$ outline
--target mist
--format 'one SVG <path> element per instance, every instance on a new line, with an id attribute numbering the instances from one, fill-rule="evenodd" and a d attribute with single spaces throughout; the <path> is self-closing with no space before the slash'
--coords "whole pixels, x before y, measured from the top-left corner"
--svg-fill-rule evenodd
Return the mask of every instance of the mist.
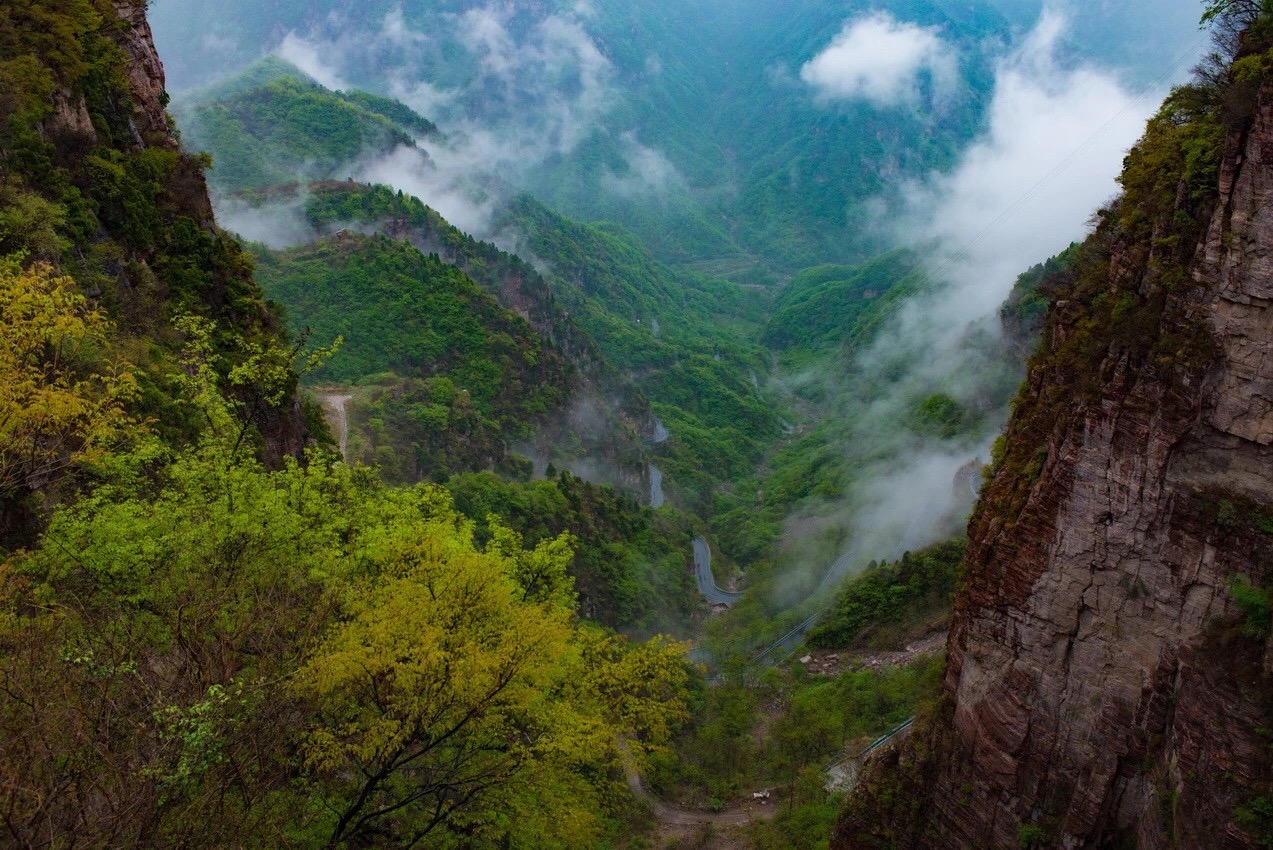
<path id="1" fill-rule="evenodd" d="M 521 246 L 522 236 L 495 228 L 492 220 L 529 172 L 552 158 L 566 156 L 596 134 L 613 135 L 623 166 L 603 169 L 597 186 L 618 198 L 651 200 L 686 183 L 666 154 L 642 142 L 634 130 L 610 130 L 606 121 L 616 101 L 613 66 L 581 26 L 592 13 L 586 3 L 549 15 L 526 26 L 516 26 L 512 9 L 492 4 L 440 15 L 442 25 L 419 29 L 396 7 L 371 29 L 332 16 L 311 30 L 287 32 L 273 52 L 321 85 L 337 91 L 356 87 L 371 55 L 385 55 L 392 64 L 379 70 L 380 90 L 443 127 L 446 139 L 431 138 L 353 163 L 326 177 L 387 185 L 421 199 L 462 231 L 510 250 Z M 279 248 L 314 236 L 297 222 L 300 207 L 290 204 L 264 211 L 229 199 L 217 198 L 228 226 L 248 238 Z M 434 76 L 437 56 L 461 49 L 471 77 L 449 83 Z M 297 173 L 298 180 L 315 176 Z"/>
<path id="2" fill-rule="evenodd" d="M 961 91 L 960 70 L 981 61 L 974 51 L 1000 50 L 982 130 L 949 169 L 902 181 L 877 200 L 879 241 L 909 248 L 919 256 L 932 286 L 897 309 L 872 344 L 856 354 L 844 374 L 792 375 L 791 385 L 814 380 L 832 385 L 833 415 L 851 423 L 844 440 L 857 483 L 842 504 L 816 506 L 819 512 L 843 518 L 865 558 L 886 558 L 958 530 L 972 493 L 955 493 L 954 474 L 978 457 L 983 461 L 1006 416 L 1005 400 L 1019 377 L 998 346 L 998 311 L 1019 273 L 1084 237 L 1083 221 L 1118 189 L 1113 176 L 1164 92 L 1162 86 L 1134 92 L 1125 72 L 1075 60 L 1073 29 L 1060 9 L 1089 7 L 1088 0 L 1072 0 L 1047 9 L 1006 48 L 972 43 L 880 10 L 850 18 L 807 54 L 792 85 L 823 107 L 856 100 L 881 111 L 911 109 Z M 433 15 L 427 28 L 395 8 L 377 20 L 356 23 L 332 16 L 307 29 L 288 31 L 275 51 L 328 88 L 366 87 L 395 97 L 438 124 L 446 134 L 355 162 L 337 176 L 391 186 L 421 199 L 462 230 L 518 253 L 519 235 L 498 231 L 493 222 L 515 184 L 539 167 L 575 155 L 586 157 L 599 137 L 617 154 L 594 171 L 596 189 L 634 204 L 685 190 L 688 183 L 671 158 L 627 123 L 618 69 L 585 27 L 596 13 L 585 4 L 521 18 L 513 5 L 487 5 Z M 265 213 L 222 198 L 218 208 L 227 226 L 276 248 L 307 239 L 300 202 L 290 201 Z M 908 427 L 918 404 L 939 392 L 957 402 L 976 426 L 953 440 L 918 433 Z M 647 52 L 644 74 L 664 74 L 662 59 Z"/>
<path id="3" fill-rule="evenodd" d="M 958 65 L 955 52 L 943 42 L 938 30 L 896 20 L 889 13 L 880 11 L 848 21 L 830 45 L 803 66 L 800 72 L 801 79 L 816 90 L 823 100 L 864 99 L 881 108 L 913 105 L 920 97 L 921 81 L 926 75 L 939 93 L 949 93 L 958 84 Z"/>
<path id="4" fill-rule="evenodd" d="M 274 200 L 264 205 L 232 196 L 213 195 L 218 222 L 223 228 L 238 234 L 248 241 L 263 244 L 273 250 L 282 250 L 311 241 L 319 235 L 310 223 L 304 211 L 307 194 L 299 191 L 294 197 Z"/>
<path id="5" fill-rule="evenodd" d="M 844 514 L 850 529 L 845 547 L 860 546 L 859 560 L 891 558 L 960 531 L 973 497 L 956 486 L 956 473 L 975 459 L 984 462 L 1007 417 L 1006 402 L 1023 375 L 1001 347 L 998 312 L 1019 274 L 1083 238 L 1090 215 L 1118 191 L 1115 175 L 1165 91 L 1133 92 L 1113 72 L 1090 65 L 1067 65 L 1060 59 L 1068 22 L 1051 10 L 996 64 L 994 92 L 983 133 L 966 148 L 955 167 L 904 185 L 900 202 L 883 198 L 878 201 L 891 241 L 920 255 L 927 286 L 895 310 L 871 345 L 853 355 L 844 374 L 795 375 L 791 382 L 829 381 L 839 416 L 851 423 L 843 446 L 855 468 L 854 485 L 843 506 L 823 505 L 819 511 Z M 920 402 L 936 393 L 953 398 L 976 426 L 951 439 L 920 435 L 906 427 Z"/>
<path id="6" fill-rule="evenodd" d="M 588 8 L 582 5 L 545 16 L 526 27 L 515 25 L 513 8 L 493 4 L 431 16 L 427 27 L 407 19 L 400 7 L 390 10 L 375 28 L 332 21 L 307 32 L 290 31 L 276 51 L 331 89 L 361 83 L 403 102 L 462 141 L 451 163 L 458 167 L 480 165 L 483 170 L 512 180 L 551 156 L 568 154 L 604 126 L 604 120 L 614 105 L 613 66 L 582 27 Z M 368 56 L 381 57 L 374 74 L 380 85 L 359 79 L 368 75 Z M 461 77 L 447 71 L 450 62 L 465 70 Z"/>

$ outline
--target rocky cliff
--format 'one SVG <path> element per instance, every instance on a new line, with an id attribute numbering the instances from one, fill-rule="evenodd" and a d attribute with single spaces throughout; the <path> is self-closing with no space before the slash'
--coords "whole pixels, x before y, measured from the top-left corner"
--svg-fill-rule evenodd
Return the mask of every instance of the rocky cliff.
<path id="1" fill-rule="evenodd" d="M 1268 847 L 1273 839 L 1273 654 L 1268 610 L 1273 573 L 1273 91 L 1264 74 L 1231 70 L 1174 94 L 1127 163 L 1124 198 L 1102 213 L 1102 223 L 1080 252 L 1073 278 L 1058 285 L 1041 344 L 970 527 L 966 580 L 958 598 L 941 704 L 931 708 L 906 746 L 877 764 L 837 825 L 836 847 Z M 1247 40 L 1242 52 L 1255 57 L 1270 45 Z"/>
<path id="2" fill-rule="evenodd" d="M 204 176 L 204 159 L 184 153 L 168 115 L 164 71 L 153 42 L 145 0 L 88 0 L 74 4 L 32 0 L 0 15 L 0 164 L 0 215 L 12 204 L 19 227 L 0 228 L 0 255 L 16 253 L 55 265 L 74 278 L 86 294 L 109 313 L 121 337 L 133 339 L 130 357 L 141 370 L 144 393 L 140 418 L 155 420 L 176 442 L 191 436 L 180 412 L 170 405 L 170 371 L 182 342 L 173 320 L 190 312 L 217 323 L 217 358 L 224 374 L 257 347 L 276 345 L 282 328 L 252 278 L 251 262 L 236 241 L 217 229 Z M 301 453 L 306 437 L 298 401 L 289 388 L 281 405 L 260 401 L 279 393 L 241 382 L 231 393 L 262 438 L 262 455 L 272 460 Z M 38 220 L 22 212 L 25 208 L 43 211 Z"/>

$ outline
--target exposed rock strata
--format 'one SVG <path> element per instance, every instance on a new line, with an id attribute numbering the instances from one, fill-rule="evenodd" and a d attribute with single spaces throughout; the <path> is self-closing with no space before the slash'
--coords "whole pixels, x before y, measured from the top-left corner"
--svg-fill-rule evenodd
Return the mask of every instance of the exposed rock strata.
<path id="1" fill-rule="evenodd" d="M 950 638 L 945 712 L 891 767 L 893 779 L 878 779 L 839 824 L 835 846 L 994 847 L 1257 847 L 1260 824 L 1247 815 L 1270 781 L 1270 680 L 1273 646 L 1240 635 L 1229 580 L 1237 573 L 1265 583 L 1273 572 L 1273 536 L 1265 532 L 1273 492 L 1273 92 L 1264 91 L 1250 126 L 1231 134 L 1225 146 L 1218 203 L 1189 269 L 1195 285 L 1165 290 L 1155 263 L 1133 246 L 1114 244 L 1108 265 L 1110 290 L 1157 296 L 1164 305 L 1156 332 L 1164 339 L 1201 326 L 1213 337 L 1214 359 L 1196 369 L 1173 369 L 1154 358 L 1112 345 L 1100 366 L 1100 393 L 1061 404 L 1034 482 L 1020 510 L 1008 507 L 1021 470 L 1004 470 L 989 486 L 969 529 L 968 575 Z M 1073 367 L 1044 352 L 1030 378 L 1025 398 L 1036 401 L 1068 381 L 1057 371 Z M 909 825 L 880 791 L 884 781 L 910 782 L 923 793 Z M 1072 331 L 1073 311 L 1058 303 L 1050 314 L 1046 343 L 1055 355 Z M 1008 440 L 1026 440 L 1019 414 L 1009 427 Z"/>
<path id="2" fill-rule="evenodd" d="M 153 34 L 146 15 L 147 4 L 142 0 L 115 0 L 115 10 L 124 24 L 117 42 L 128 57 L 127 71 L 134 97 L 132 121 L 138 136 L 152 143 L 177 148 L 177 143 L 172 134 L 166 111 L 167 99 L 164 70 L 153 41 Z"/>

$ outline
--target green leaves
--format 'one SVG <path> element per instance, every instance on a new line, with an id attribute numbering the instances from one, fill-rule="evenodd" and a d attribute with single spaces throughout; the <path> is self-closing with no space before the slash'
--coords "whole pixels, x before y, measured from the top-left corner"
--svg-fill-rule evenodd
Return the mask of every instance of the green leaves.
<path id="1" fill-rule="evenodd" d="M 445 375 L 468 393 L 484 414 L 514 433 L 564 402 L 573 371 L 568 363 L 519 316 L 503 308 L 459 270 L 420 253 L 414 247 L 388 239 L 348 236 L 261 258 L 259 274 L 266 293 L 284 305 L 297 330 L 310 327 L 320 345 L 343 337 L 342 350 L 313 373 L 317 380 L 347 383 L 391 371 L 407 379 Z"/>
<path id="2" fill-rule="evenodd" d="M 618 737 L 627 735 L 641 753 L 662 746 L 683 715 L 684 648 L 661 640 L 641 647 L 574 622 L 571 538 L 558 534 L 527 548 L 519 534 L 491 519 L 485 547 L 438 487 L 387 489 L 367 470 L 313 456 L 271 473 L 236 448 L 229 404 L 215 394 L 206 330 L 189 319 L 191 375 L 184 391 L 208 410 L 209 426 L 199 447 L 178 454 L 143 439 L 135 456 L 118 456 L 100 468 L 104 483 L 54 515 L 41 546 L 0 568 L 0 772 L 23 776 L 35 799 L 57 799 L 41 824 L 82 824 L 84 805 L 99 813 L 94 828 L 118 836 L 163 835 L 165 843 L 186 843 L 193 834 L 217 844 L 257 844 L 284 833 L 335 845 L 389 835 L 395 844 L 435 836 L 438 841 L 593 844 L 603 827 Z M 126 788 L 135 803 L 113 817 L 94 794 L 116 795 Z M 51 795 L 68 782 L 93 786 L 88 798 Z"/>
<path id="3" fill-rule="evenodd" d="M 924 618 L 932 616 L 932 609 L 946 611 L 962 564 L 965 544 L 961 539 L 932 545 L 915 553 L 906 553 L 899 562 L 871 567 L 859 576 L 849 581 L 840 592 L 832 610 L 808 635 L 810 645 L 836 649 L 859 644 L 874 631 L 918 630 L 920 634 L 907 634 L 905 639 L 923 637 L 929 625 Z"/>
<path id="4" fill-rule="evenodd" d="M 121 441 L 132 422 L 124 408 L 134 396 L 136 385 L 130 364 L 106 354 L 107 338 L 113 326 L 100 311 L 91 308 L 70 279 L 57 275 L 50 266 L 37 264 L 23 270 L 18 257 L 0 258 L 0 496 L 6 496 L 21 488 L 39 486 L 71 467 L 97 459 L 105 449 Z"/>
<path id="5" fill-rule="evenodd" d="M 1262 0 L 1206 0 L 1201 21 L 1202 28 L 1227 18 L 1232 19 L 1240 26 L 1248 25 L 1266 10 L 1266 3 Z"/>
<path id="6" fill-rule="evenodd" d="M 1236 575 L 1230 578 L 1228 588 L 1232 599 L 1242 614 L 1240 625 L 1242 633 L 1253 640 L 1264 641 L 1273 629 L 1273 595 L 1268 588 L 1253 585 L 1246 576 Z"/>

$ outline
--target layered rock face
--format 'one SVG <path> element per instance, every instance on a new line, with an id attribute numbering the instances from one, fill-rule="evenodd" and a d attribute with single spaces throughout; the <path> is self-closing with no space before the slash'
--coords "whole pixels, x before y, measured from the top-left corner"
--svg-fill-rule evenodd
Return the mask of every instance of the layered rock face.
<path id="1" fill-rule="evenodd" d="M 130 122 L 137 146 L 156 145 L 176 150 L 178 146 L 166 116 L 166 98 L 164 70 L 153 41 L 153 35 L 146 15 L 147 7 L 145 0 L 118 0 L 112 5 L 123 26 L 116 32 L 116 41 L 125 56 L 127 75 L 132 93 Z M 50 137 L 72 139 L 91 144 L 98 139 L 82 92 L 65 90 L 54 93 L 54 110 L 45 128 Z"/>
<path id="2" fill-rule="evenodd" d="M 1008 448 L 1033 440 L 1021 409 L 1052 405 L 1055 424 L 1038 445 L 1034 469 L 1003 468 L 988 485 L 970 526 L 967 576 L 950 638 L 944 710 L 852 800 L 833 847 L 1259 847 L 1273 834 L 1269 799 L 1273 654 L 1266 613 L 1244 611 L 1235 602 L 1234 576 L 1244 576 L 1257 588 L 1273 579 L 1273 266 L 1273 90 L 1264 88 L 1252 118 L 1224 142 L 1218 201 L 1180 284 L 1167 286 L 1153 248 L 1114 241 L 1108 251 L 1108 294 L 1133 292 L 1162 306 L 1150 331 L 1160 341 L 1208 336 L 1208 356 L 1191 366 L 1170 365 L 1171 345 L 1107 347 L 1089 396 L 1048 399 L 1076 382 L 1060 353 L 1087 308 L 1056 303 L 1025 392 L 1007 435 Z M 895 795 L 912 795 L 910 821 L 882 790 L 892 781 Z"/>
<path id="3" fill-rule="evenodd" d="M 126 25 L 119 40 L 120 45 L 128 57 L 128 76 L 134 95 L 133 122 L 140 136 L 156 135 L 158 142 L 177 147 L 165 112 L 167 99 L 164 70 L 153 41 L 153 34 L 146 15 L 147 7 L 145 0 L 116 0 L 114 5 L 117 14 Z"/>

